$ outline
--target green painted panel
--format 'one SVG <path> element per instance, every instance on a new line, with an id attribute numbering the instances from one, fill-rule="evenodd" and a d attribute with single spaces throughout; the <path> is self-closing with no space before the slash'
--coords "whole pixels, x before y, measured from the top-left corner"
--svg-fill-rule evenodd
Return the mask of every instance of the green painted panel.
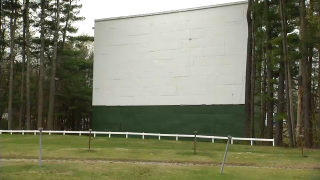
<path id="1" fill-rule="evenodd" d="M 244 135 L 243 130 L 245 118 L 244 111 L 244 105 L 212 105 L 210 106 L 120 106 L 116 107 L 102 106 L 93 106 L 93 129 L 97 131 L 112 131 L 158 133 L 181 134 L 193 134 L 194 131 L 198 131 L 199 134 L 208 135 L 226 136 L 229 135 L 241 137 Z"/>

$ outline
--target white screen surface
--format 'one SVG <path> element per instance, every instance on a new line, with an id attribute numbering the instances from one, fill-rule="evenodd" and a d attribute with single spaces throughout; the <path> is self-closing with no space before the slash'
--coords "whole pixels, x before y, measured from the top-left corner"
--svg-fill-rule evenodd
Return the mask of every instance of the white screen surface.
<path id="1" fill-rule="evenodd" d="M 247 33 L 246 10 L 248 4 L 236 4 L 226 6 L 175 13 L 161 14 L 157 15 L 95 22 L 94 76 L 93 81 L 93 105 L 116 106 L 149 105 L 183 105 L 244 104 Z"/>

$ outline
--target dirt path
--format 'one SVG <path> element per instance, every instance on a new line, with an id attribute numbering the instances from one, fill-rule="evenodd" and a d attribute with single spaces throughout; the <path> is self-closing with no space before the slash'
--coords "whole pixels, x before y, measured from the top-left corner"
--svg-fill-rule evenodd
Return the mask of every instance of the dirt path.
<path id="1" fill-rule="evenodd" d="M 66 159 L 44 159 L 46 160 L 42 160 L 42 162 L 55 163 L 86 163 L 90 164 L 97 163 L 106 163 L 110 164 L 114 163 L 119 164 L 131 164 L 146 165 L 150 165 L 171 166 L 221 166 L 221 163 L 201 163 L 181 162 L 170 162 L 150 161 L 140 161 L 120 160 L 86 160 Z M 243 164 L 236 164 L 226 163 L 225 166 L 228 167 L 236 167 L 257 168 L 278 169 L 319 169 L 320 171 L 320 166 L 300 167 L 282 167 L 262 166 L 258 166 L 247 164 L 249 165 Z M 6 158 L 0 160 L 2 162 L 30 162 L 35 163 L 40 161 L 37 159 L 10 159 Z"/>

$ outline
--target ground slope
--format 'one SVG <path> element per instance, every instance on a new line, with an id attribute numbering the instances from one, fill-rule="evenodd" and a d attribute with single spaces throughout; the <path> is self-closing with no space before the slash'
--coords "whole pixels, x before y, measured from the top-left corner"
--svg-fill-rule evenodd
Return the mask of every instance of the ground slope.
<path id="1" fill-rule="evenodd" d="M 227 157 L 224 175 L 219 176 L 220 166 L 226 145 L 221 143 L 197 142 L 197 154 L 193 155 L 193 141 L 157 140 L 153 139 L 121 138 L 114 138 L 102 137 L 92 138 L 92 147 L 93 151 L 87 151 L 88 143 L 88 137 L 84 136 L 75 136 L 47 135 L 43 136 L 43 168 L 38 168 L 39 142 L 39 136 L 27 135 L 1 135 L 1 179 L 8 179 L 58 179 L 206 179 L 210 178 L 229 179 L 320 179 L 320 151 L 316 150 L 306 150 L 307 158 L 303 158 L 299 149 L 289 149 L 266 146 L 230 145 L 229 152 Z"/>

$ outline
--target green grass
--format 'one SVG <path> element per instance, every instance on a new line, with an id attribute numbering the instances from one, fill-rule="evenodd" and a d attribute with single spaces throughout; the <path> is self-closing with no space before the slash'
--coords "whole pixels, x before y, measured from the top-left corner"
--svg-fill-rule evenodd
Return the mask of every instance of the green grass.
<path id="1" fill-rule="evenodd" d="M 197 155 L 193 155 L 193 141 L 174 141 L 149 139 L 145 140 L 133 138 L 129 139 L 121 138 L 114 138 L 102 137 L 92 138 L 92 146 L 93 152 L 87 152 L 88 144 L 88 137 L 51 135 L 52 136 L 45 135 L 43 138 L 43 159 L 64 159 L 119 160 L 161 161 L 209 163 L 221 163 L 224 153 L 226 145 L 221 143 L 197 142 Z M 288 167 L 320 167 L 320 151 L 316 150 L 304 150 L 308 158 L 301 158 L 301 149 L 291 149 L 266 146 L 230 145 L 227 158 L 227 164 L 239 164 L 257 166 Z M 2 158 L 38 158 L 39 150 L 39 136 L 27 135 L 23 136 L 19 135 L 1 135 L 1 154 Z"/>
<path id="2" fill-rule="evenodd" d="M 100 137 L 92 138 L 92 147 L 93 151 L 87 151 L 88 145 L 88 137 L 84 136 L 77 136 L 45 135 L 43 138 L 43 159 L 48 160 L 52 159 L 69 160 L 65 162 L 50 161 L 42 163 L 45 165 L 40 169 L 35 162 L 27 161 L 23 162 L 5 161 L 1 162 L 1 175 L 3 179 L 43 179 L 45 174 L 49 174 L 45 179 L 139 179 L 206 179 L 210 178 L 227 179 L 320 179 L 320 150 L 305 150 L 306 158 L 301 157 L 301 150 L 264 146 L 230 145 L 226 162 L 225 175 L 219 175 L 220 167 L 216 166 L 199 166 L 203 163 L 207 163 L 220 164 L 223 158 L 226 144 L 219 143 L 201 142 L 197 142 L 197 155 L 193 154 L 193 141 L 175 141 L 148 139 L 143 140 L 135 138 L 116 138 Z M 37 159 L 39 154 L 39 136 L 27 135 L 10 135 L 4 134 L 0 136 L 1 148 L 1 159 Z M 174 162 L 185 163 L 197 163 L 198 166 L 183 166 L 158 164 L 160 165 L 140 164 L 99 163 L 92 160 L 140 161 Z M 74 162 L 74 160 L 80 160 L 85 163 Z M 235 167 L 230 165 L 237 165 L 243 167 Z"/>
<path id="3" fill-rule="evenodd" d="M 222 175 L 219 174 L 221 168 L 217 167 L 201 167 L 169 166 L 151 165 L 113 164 L 91 163 L 47 163 L 41 168 L 34 163 L 6 163 L 2 165 L 1 174 L 1 179 L 10 180 L 28 179 L 37 180 L 57 180 L 55 179 L 64 180 L 80 179 L 87 180 L 103 179 L 136 180 L 146 179 L 149 180 L 157 180 L 161 179 L 166 180 L 176 179 L 191 180 L 202 180 L 212 179 L 227 180 L 231 179 L 236 180 L 262 180 L 266 179 L 279 180 L 288 180 L 292 179 L 299 180 L 318 180 L 319 176 L 319 172 L 312 170 L 294 170 L 272 169 L 256 168 L 234 167 L 226 167 Z"/>

